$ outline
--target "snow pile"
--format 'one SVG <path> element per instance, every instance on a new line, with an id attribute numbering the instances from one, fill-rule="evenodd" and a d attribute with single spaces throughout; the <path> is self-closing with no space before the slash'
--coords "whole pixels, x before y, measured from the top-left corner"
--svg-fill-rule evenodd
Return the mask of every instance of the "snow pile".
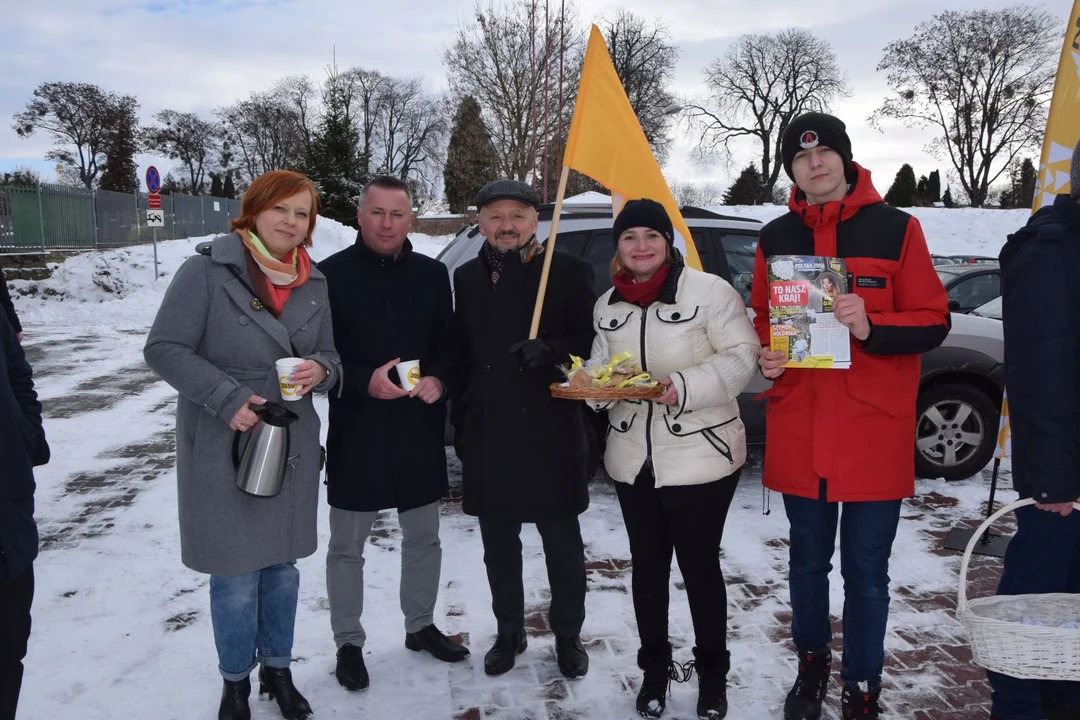
<path id="1" fill-rule="evenodd" d="M 76 254 L 59 263 L 51 263 L 52 276 L 41 281 L 11 280 L 10 285 L 20 317 L 28 327 L 48 325 L 106 326 L 116 330 L 145 328 L 150 325 L 173 275 L 183 262 L 194 254 L 198 243 L 213 239 L 212 235 L 159 242 L 157 249 L 159 279 L 154 282 L 154 248 L 150 244 L 117 249 Z M 316 262 L 354 244 L 357 230 L 320 216 L 315 233 L 311 256 Z M 414 233 L 409 235 L 416 251 L 434 257 L 453 236 L 432 236 Z"/>

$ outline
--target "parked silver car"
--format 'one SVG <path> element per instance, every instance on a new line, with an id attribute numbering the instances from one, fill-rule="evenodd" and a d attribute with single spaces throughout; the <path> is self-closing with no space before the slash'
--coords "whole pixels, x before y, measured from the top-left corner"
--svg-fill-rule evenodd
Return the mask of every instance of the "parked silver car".
<path id="1" fill-rule="evenodd" d="M 1001 322 L 982 317 L 953 313 L 953 327 L 942 346 L 922 355 L 922 379 L 917 404 L 916 473 L 921 477 L 941 477 L 952 481 L 977 474 L 991 459 L 995 445 L 1004 382 Z M 725 277 L 749 304 L 757 239 L 761 222 L 686 206 L 682 211 L 705 271 Z M 594 265 L 597 294 L 607 291 L 611 284 L 608 268 L 613 251 L 611 205 L 564 206 L 555 249 L 588 259 Z M 765 401 L 754 399 L 771 384 L 759 373 L 739 399 L 749 443 L 765 442 Z M 459 265 L 476 256 L 484 240 L 475 224 L 463 229 L 437 257 L 453 272 Z M 546 241 L 554 206 L 540 206 L 539 240 Z M 602 444 L 607 425 L 605 419 L 597 424 Z"/>

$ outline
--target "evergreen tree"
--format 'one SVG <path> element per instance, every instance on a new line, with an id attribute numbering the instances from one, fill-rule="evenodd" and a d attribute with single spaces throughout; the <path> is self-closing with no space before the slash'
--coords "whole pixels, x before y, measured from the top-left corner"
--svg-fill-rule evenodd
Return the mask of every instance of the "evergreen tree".
<path id="1" fill-rule="evenodd" d="M 111 132 L 106 143 L 104 171 L 100 177 L 100 189 L 127 193 L 136 192 L 139 182 L 135 156 L 138 150 L 136 110 L 138 106 L 135 99 L 125 95 L 117 104 L 110 116 Z"/>
<path id="2" fill-rule="evenodd" d="M 1019 165 L 1013 164 L 1009 171 L 1009 186 L 1001 194 L 1000 203 L 1002 208 L 1026 208 L 1030 209 L 1032 204 L 1037 182 L 1037 172 L 1030 158 L 1025 158 Z"/>
<path id="3" fill-rule="evenodd" d="M 223 197 L 227 199 L 236 199 L 236 192 L 234 184 L 232 171 L 226 171 L 223 189 Z"/>
<path id="4" fill-rule="evenodd" d="M 454 118 L 448 147 L 444 178 L 445 192 L 450 212 L 463 214 L 472 203 L 476 193 L 483 185 L 498 176 L 498 157 L 489 132 L 482 118 L 480 105 L 473 96 L 466 96 L 459 105 Z"/>
<path id="5" fill-rule="evenodd" d="M 921 176 L 918 181 L 917 186 L 916 193 L 919 205 L 929 205 L 928 196 L 928 178 L 925 176 Z"/>
<path id="6" fill-rule="evenodd" d="M 746 167 L 731 186 L 723 195 L 723 205 L 756 205 L 762 203 L 766 190 L 761 174 L 756 165 L 752 164 Z"/>
<path id="7" fill-rule="evenodd" d="M 926 190 L 926 201 L 929 206 L 942 201 L 941 195 L 940 174 L 937 169 L 928 175 Z"/>
<path id="8" fill-rule="evenodd" d="M 3 174 L 0 178 L 0 186 L 19 187 L 26 187 L 35 188 L 42 184 L 40 176 L 36 171 L 29 167 L 24 166 L 16 168 L 13 172 Z"/>
<path id="9" fill-rule="evenodd" d="M 315 132 L 306 168 L 308 176 L 320 187 L 321 215 L 353 227 L 356 227 L 356 201 L 368 178 L 362 169 L 359 153 L 360 135 L 352 116 L 353 88 L 349 79 L 332 67 L 323 86 L 323 113 Z"/>
<path id="10" fill-rule="evenodd" d="M 951 189 L 947 187 L 942 197 L 942 202 L 945 208 L 951 208 L 956 207 L 951 194 Z"/>
<path id="11" fill-rule="evenodd" d="M 893 183 L 884 198 L 885 202 L 896 207 L 912 207 L 918 204 L 918 188 L 913 168 L 908 164 L 904 164 L 899 170 Z"/>
<path id="12" fill-rule="evenodd" d="M 219 198 L 224 197 L 223 192 L 223 186 L 221 174 L 213 172 L 209 173 L 211 180 L 210 195 Z"/>

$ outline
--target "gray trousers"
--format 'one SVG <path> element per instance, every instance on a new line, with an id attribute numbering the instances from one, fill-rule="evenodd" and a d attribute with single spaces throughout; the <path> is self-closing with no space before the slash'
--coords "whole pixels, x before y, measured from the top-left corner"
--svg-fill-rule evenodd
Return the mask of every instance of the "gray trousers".
<path id="1" fill-rule="evenodd" d="M 363 647 L 367 638 L 361 622 L 364 598 L 364 562 L 363 551 L 378 513 L 349 511 L 330 507 L 330 538 L 327 556 L 327 588 L 331 614 L 331 626 L 337 648 L 347 644 Z M 402 533 L 400 594 L 400 606 L 405 618 L 405 632 L 416 632 L 432 624 L 440 579 L 442 551 L 439 536 L 439 502 L 398 513 Z"/>

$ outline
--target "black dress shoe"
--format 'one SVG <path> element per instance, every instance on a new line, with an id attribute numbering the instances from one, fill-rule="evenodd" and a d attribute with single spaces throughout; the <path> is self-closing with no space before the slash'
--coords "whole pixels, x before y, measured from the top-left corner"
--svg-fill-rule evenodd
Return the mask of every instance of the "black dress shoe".
<path id="1" fill-rule="evenodd" d="M 251 716 L 249 704 L 249 698 L 251 686 L 249 677 L 236 682 L 225 680 L 219 710 L 218 720 L 250 720 Z"/>
<path id="2" fill-rule="evenodd" d="M 335 675 L 339 683 L 346 689 L 353 692 L 367 689 L 369 685 L 369 675 L 363 659 L 362 648 L 349 644 L 345 644 L 337 652 L 337 659 Z"/>
<path id="3" fill-rule="evenodd" d="M 579 636 L 564 638 L 556 638 L 556 653 L 558 665 L 561 673 L 566 677 L 570 679 L 580 678 L 587 674 L 589 666 L 589 658 L 582 644 Z"/>
<path id="4" fill-rule="evenodd" d="M 415 651 L 427 651 L 440 661 L 451 663 L 461 661 L 469 657 L 470 651 L 462 645 L 452 641 L 433 624 L 415 633 L 407 633 L 405 639 L 405 645 L 407 649 Z"/>
<path id="5" fill-rule="evenodd" d="M 307 720 L 313 717 L 313 713 L 307 701 L 294 686 L 289 668 L 272 668 L 264 665 L 260 667 L 259 673 L 260 687 L 259 693 L 260 698 L 265 694 L 277 701 L 281 715 L 288 720 Z"/>
<path id="6" fill-rule="evenodd" d="M 485 673 L 489 675 L 499 675 L 507 672 L 514 667 L 516 656 L 524 652 L 527 646 L 527 640 L 524 632 L 508 634 L 499 634 L 493 646 L 485 656 L 484 665 Z"/>

